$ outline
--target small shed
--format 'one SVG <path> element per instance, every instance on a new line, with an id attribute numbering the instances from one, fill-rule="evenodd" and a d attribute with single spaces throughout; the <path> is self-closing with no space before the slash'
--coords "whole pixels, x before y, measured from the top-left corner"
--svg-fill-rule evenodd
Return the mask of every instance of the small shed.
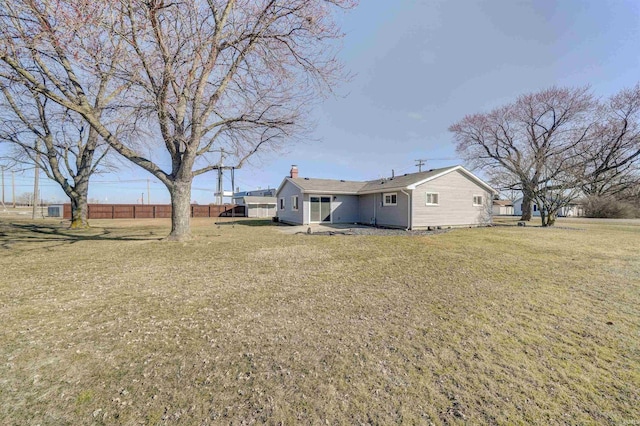
<path id="1" fill-rule="evenodd" d="M 493 200 L 492 210 L 493 216 L 499 216 L 514 215 L 514 203 L 510 200 Z"/>
<path id="2" fill-rule="evenodd" d="M 276 215 L 276 209 L 277 201 L 276 197 L 260 196 L 244 196 L 242 199 L 242 204 L 245 205 L 245 217 L 260 218 L 272 217 Z"/>

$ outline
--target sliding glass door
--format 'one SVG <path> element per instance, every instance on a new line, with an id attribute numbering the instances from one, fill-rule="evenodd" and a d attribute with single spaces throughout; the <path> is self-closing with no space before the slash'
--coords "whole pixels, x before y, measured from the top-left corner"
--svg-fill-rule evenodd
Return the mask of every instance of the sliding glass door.
<path id="1" fill-rule="evenodd" d="M 331 198 L 328 196 L 310 196 L 310 222 L 331 222 Z"/>

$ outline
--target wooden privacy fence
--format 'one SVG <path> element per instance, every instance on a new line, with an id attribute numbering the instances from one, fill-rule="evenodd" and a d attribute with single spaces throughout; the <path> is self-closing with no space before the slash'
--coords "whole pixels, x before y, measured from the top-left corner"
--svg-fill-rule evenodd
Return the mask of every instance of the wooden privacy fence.
<path id="1" fill-rule="evenodd" d="M 155 218 L 170 218 L 172 210 L 171 205 L 154 205 L 132 204 L 88 204 L 88 219 L 132 219 Z M 245 215 L 245 206 L 234 205 L 230 204 L 220 205 L 199 205 L 191 204 L 191 217 L 230 217 L 234 216 L 241 217 Z M 65 219 L 71 219 L 71 203 L 64 204 L 63 213 Z"/>

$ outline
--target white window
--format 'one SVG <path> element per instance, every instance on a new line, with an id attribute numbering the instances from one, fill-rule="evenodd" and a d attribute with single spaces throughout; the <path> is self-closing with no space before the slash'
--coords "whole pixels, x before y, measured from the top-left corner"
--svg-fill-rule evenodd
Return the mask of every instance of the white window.
<path id="1" fill-rule="evenodd" d="M 476 206 L 482 206 L 483 204 L 483 196 L 481 195 L 474 195 L 473 198 L 473 205 Z"/>
<path id="2" fill-rule="evenodd" d="M 292 210 L 294 211 L 298 211 L 298 196 L 292 196 L 291 198 L 291 202 Z"/>
<path id="3" fill-rule="evenodd" d="M 285 208 L 285 200 L 284 198 L 280 198 L 279 201 L 279 206 L 280 210 L 284 210 Z"/>
<path id="4" fill-rule="evenodd" d="M 393 206 L 397 205 L 397 193 L 384 193 L 383 196 L 383 206 Z"/>
<path id="5" fill-rule="evenodd" d="M 439 203 L 439 194 L 437 193 L 432 193 L 428 192 L 427 194 L 426 192 L 426 200 L 425 204 L 428 205 L 438 205 Z"/>

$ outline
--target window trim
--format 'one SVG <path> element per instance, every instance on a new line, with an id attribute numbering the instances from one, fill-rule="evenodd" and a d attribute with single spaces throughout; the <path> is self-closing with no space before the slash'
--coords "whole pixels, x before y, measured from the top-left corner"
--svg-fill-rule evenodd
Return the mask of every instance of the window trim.
<path id="1" fill-rule="evenodd" d="M 483 206 L 484 200 L 484 196 L 480 194 L 474 194 L 473 197 L 473 206 Z M 480 199 L 480 203 L 476 203 L 476 198 L 479 197 Z"/>
<path id="2" fill-rule="evenodd" d="M 425 205 L 428 206 L 439 206 L 439 192 L 431 192 L 429 191 L 425 193 Z M 435 203 L 431 202 L 431 203 L 428 201 L 429 195 L 436 195 L 436 201 Z"/>
<path id="3" fill-rule="evenodd" d="M 385 206 L 397 206 L 397 192 L 389 192 L 387 193 L 383 193 L 382 200 L 382 205 Z M 387 196 L 394 197 L 396 201 L 387 203 L 386 200 L 386 198 Z"/>
<path id="4" fill-rule="evenodd" d="M 284 196 L 279 199 L 279 210 L 285 210 L 286 205 Z"/>
<path id="5" fill-rule="evenodd" d="M 292 211 L 298 211 L 299 209 L 299 199 L 297 195 L 293 195 L 292 197 L 291 195 L 291 207 Z"/>

